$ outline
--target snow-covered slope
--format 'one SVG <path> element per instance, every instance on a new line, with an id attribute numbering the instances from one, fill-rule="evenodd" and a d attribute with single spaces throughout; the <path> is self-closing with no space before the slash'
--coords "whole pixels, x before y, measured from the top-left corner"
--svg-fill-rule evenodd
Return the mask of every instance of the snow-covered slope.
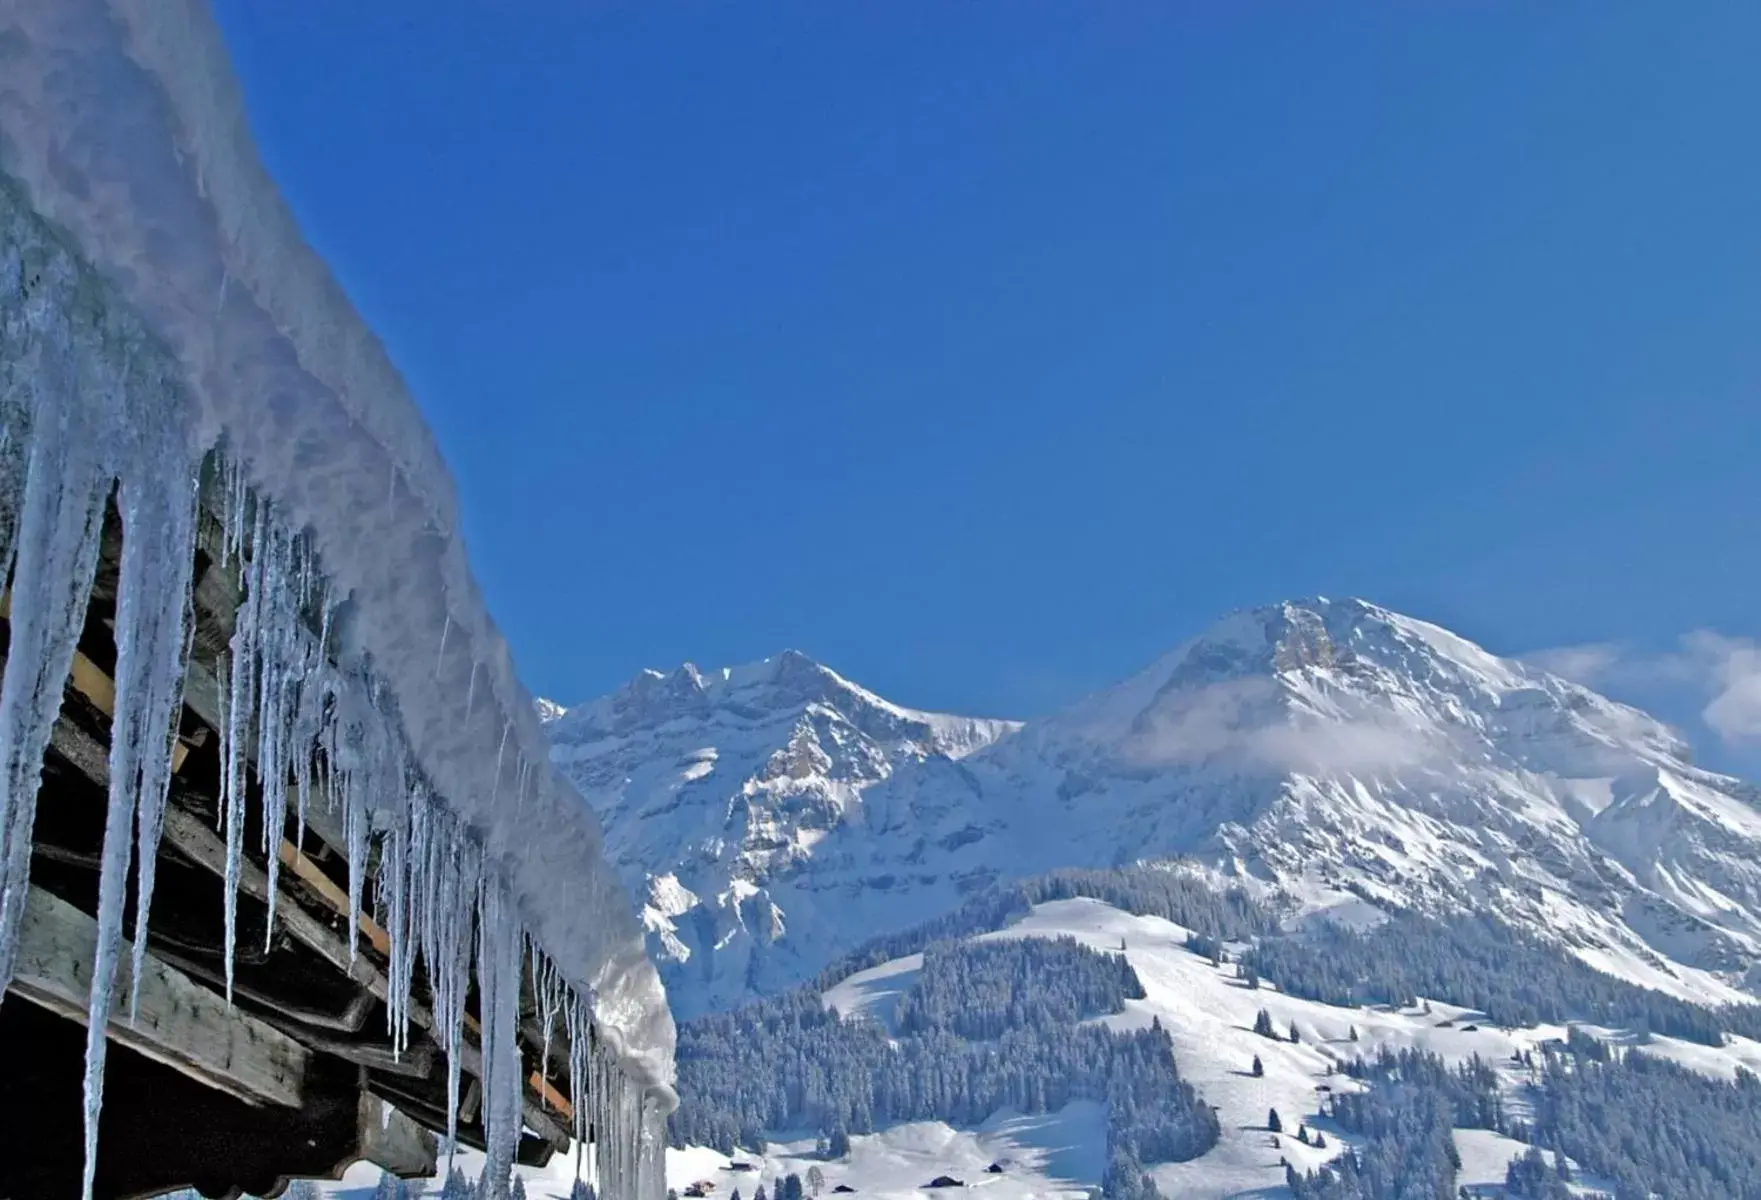
<path id="1" fill-rule="evenodd" d="M 1681 739 L 1652 717 L 1517 661 L 1497 657 L 1441 628 L 1358 601 L 1314 599 L 1234 614 L 1131 679 L 1025 728 L 913 713 L 887 703 L 796 654 L 707 678 L 692 668 L 643 675 L 616 694 L 551 722 L 555 761 L 600 811 L 613 860 L 649 902 L 646 917 L 682 1016 L 802 979 L 864 938 L 936 915 L 985 882 L 1062 868 L 1187 855 L 1286 900 L 1292 913 L 1374 914 L 1362 902 L 1487 911 L 1568 945 L 1592 964 L 1646 985 L 1705 1001 L 1734 1000 L 1761 982 L 1761 809 L 1751 785 L 1695 768 Z"/>
<path id="2" fill-rule="evenodd" d="M 1510 1111 L 1523 1112 L 1530 1072 L 1512 1057 L 1566 1035 L 1562 1025 L 1510 1030 L 1482 1022 L 1467 1010 L 1435 1000 L 1407 1009 L 1332 1006 L 1283 994 L 1270 985 L 1250 989 L 1228 964 L 1219 967 L 1186 947 L 1187 929 L 1159 918 L 1136 916 L 1092 899 L 1039 904 L 1027 917 L 981 939 L 1070 936 L 1098 952 L 1125 954 L 1146 992 L 1106 1023 L 1125 1030 L 1159 1022 L 1169 1035 L 1182 1076 L 1218 1109 L 1222 1135 L 1216 1147 L 1190 1162 L 1159 1165 L 1153 1169 L 1162 1194 L 1194 1200 L 1286 1196 L 1282 1159 L 1310 1171 L 1352 1143 L 1354 1137 L 1322 1114 L 1328 1093 L 1360 1086 L 1334 1069 L 1358 1057 L 1374 1058 L 1379 1049 L 1424 1049 L 1455 1063 L 1477 1056 L 1496 1067 Z M 820 1164 L 829 1185 L 845 1183 L 878 1200 L 923 1196 L 923 1183 L 945 1173 L 1007 1196 L 1081 1197 L 1099 1181 L 1105 1160 L 1105 1124 L 1088 1105 L 1074 1104 L 1061 1112 L 1032 1117 L 1000 1112 L 978 1129 L 957 1130 L 940 1123 L 907 1123 L 855 1138 L 849 1160 Z M 816 1163 L 809 1140 L 776 1142 L 745 1158 L 759 1169 L 743 1176 L 725 1170 L 728 1160 L 700 1147 L 668 1154 L 670 1186 L 709 1179 L 720 1197 L 758 1175 L 766 1182 Z M 887 1020 L 920 965 L 915 954 L 854 974 L 823 993 L 824 1002 L 845 1016 Z M 1761 1044 L 1737 1038 L 1720 1050 L 1656 1036 L 1644 1050 L 1721 1079 L 1761 1065 Z M 1455 1135 L 1463 1166 L 1460 1182 L 1489 1196 L 1523 1143 L 1490 1131 L 1461 1129 Z M 1320 1149 L 1291 1137 L 1300 1123 L 1325 1133 L 1329 1146 Z M 1256 1013 L 1267 1010 L 1281 1039 L 1269 1039 L 1253 1033 Z M 1583 1025 L 1585 1032 L 1616 1044 L 1631 1041 L 1627 1033 Z M 1278 1111 L 1287 1135 L 1274 1139 L 1265 1126 L 1269 1109 Z M 982 1166 L 1000 1159 L 1009 1165 L 1002 1176 L 986 1176 Z M 1250 1070 L 1256 1056 L 1263 1062 L 1262 1076 Z M 1294 1027 L 1301 1042 L 1284 1040 Z"/>
<path id="3" fill-rule="evenodd" d="M 1251 989 L 1228 963 L 1219 966 L 1186 946 L 1187 928 L 1160 918 L 1137 916 L 1091 898 L 1044 903 L 1005 928 L 973 940 L 1070 936 L 1096 952 L 1124 954 L 1146 993 L 1104 1022 L 1124 1030 L 1159 1022 L 1168 1035 L 1181 1073 L 1219 1113 L 1222 1139 L 1196 1160 L 1153 1167 L 1162 1195 L 1190 1200 L 1270 1200 L 1287 1196 L 1280 1158 L 1311 1170 L 1354 1143 L 1355 1136 L 1322 1114 L 1329 1093 L 1361 1086 L 1334 1069 L 1356 1058 L 1374 1058 L 1380 1049 L 1423 1049 L 1456 1063 L 1477 1056 L 1496 1068 L 1508 1113 L 1519 1117 L 1530 1111 L 1532 1072 L 1512 1057 L 1566 1037 L 1566 1026 L 1507 1029 L 1434 997 L 1408 1008 L 1334 1006 L 1282 993 L 1271 983 Z M 818 1153 L 812 1131 L 786 1135 L 761 1147 L 744 1147 L 732 1158 L 701 1146 L 667 1150 L 667 1182 L 674 1190 L 709 1181 L 711 1197 L 752 1196 L 761 1183 L 772 1196 L 781 1177 L 819 1167 L 828 1190 L 844 1184 L 870 1200 L 923 1200 L 929 1180 L 948 1174 L 994 1200 L 1086 1200 L 1099 1182 L 1107 1160 L 1105 1107 L 1080 1100 L 1050 1114 L 997 1113 L 975 1128 L 930 1121 L 901 1123 L 852 1137 L 849 1157 L 832 1161 Z M 911 954 L 854 974 L 821 993 L 822 1002 L 847 1018 L 889 1021 L 921 962 Z M 1506 1166 L 1526 1145 L 1491 1130 L 1456 1129 L 1454 1137 L 1463 1165 L 1458 1179 L 1476 1197 L 1501 1196 Z M 1652 1035 L 1642 1051 L 1722 1080 L 1761 1069 L 1761 1043 L 1735 1037 L 1722 1049 Z M 529 1197 L 564 1200 L 573 1177 L 571 1159 L 559 1155 L 547 1169 L 522 1169 Z M 324 1193 L 329 1200 L 369 1200 L 375 1172 L 364 1167 Z M 1633 1047 L 1632 1032 L 1582 1024 L 1579 1029 L 1614 1046 Z M 1326 1148 L 1305 1144 L 1292 1135 L 1301 1124 L 1325 1134 Z M 1259 1010 L 1267 1011 L 1280 1038 L 1270 1039 L 1252 1032 Z M 1274 1146 L 1266 1121 L 1270 1109 L 1277 1109 L 1285 1131 Z M 1251 1073 L 1257 1056 L 1264 1074 Z"/>

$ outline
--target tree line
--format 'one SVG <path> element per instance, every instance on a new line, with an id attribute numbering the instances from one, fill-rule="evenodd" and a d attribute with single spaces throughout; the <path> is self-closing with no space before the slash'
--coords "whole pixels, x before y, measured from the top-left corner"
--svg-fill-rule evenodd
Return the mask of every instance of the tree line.
<path id="1" fill-rule="evenodd" d="M 1109 1160 L 1120 1165 L 1111 1194 L 1145 1196 L 1141 1164 L 1190 1159 L 1213 1147 L 1221 1133 L 1216 1114 L 1180 1076 L 1166 1032 L 1158 1025 L 1123 1033 L 1085 1021 L 1123 1011 L 1125 1000 L 1143 997 L 1142 985 L 1123 957 L 1091 951 L 1070 938 L 929 945 L 917 980 L 901 1000 L 893 1033 L 872 1018 L 843 1019 L 824 1004 L 817 988 L 803 988 L 726 1013 L 704 1016 L 680 1026 L 677 1057 L 681 1103 L 670 1124 L 675 1145 L 705 1144 L 724 1151 L 763 1145 L 767 1130 L 819 1129 L 831 1145 L 897 1122 L 924 1120 L 976 1125 L 1004 1107 L 1030 1113 L 1053 1111 L 1079 1099 L 1106 1104 Z"/>

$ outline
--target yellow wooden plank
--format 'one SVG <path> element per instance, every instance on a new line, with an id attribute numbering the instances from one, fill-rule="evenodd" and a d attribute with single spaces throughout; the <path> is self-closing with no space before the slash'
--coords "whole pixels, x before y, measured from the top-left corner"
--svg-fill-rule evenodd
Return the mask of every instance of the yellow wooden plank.
<path id="1" fill-rule="evenodd" d="M 346 891 L 329 878 L 317 865 L 290 842 L 283 840 L 280 845 L 279 854 L 281 861 L 338 913 L 346 918 L 353 916 L 373 947 L 382 954 L 390 957 L 391 946 L 388 932 L 365 913 L 352 913 L 352 907 Z"/>

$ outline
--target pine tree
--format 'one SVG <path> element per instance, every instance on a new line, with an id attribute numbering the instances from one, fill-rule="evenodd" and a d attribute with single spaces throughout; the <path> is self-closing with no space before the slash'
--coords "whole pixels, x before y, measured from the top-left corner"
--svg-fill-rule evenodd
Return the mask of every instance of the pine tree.
<path id="1" fill-rule="evenodd" d="M 761 1183 L 754 1195 L 753 1200 L 769 1200 L 764 1186 Z"/>
<path id="2" fill-rule="evenodd" d="M 439 1200 L 472 1200 L 474 1190 L 461 1168 L 455 1165 L 449 1172 L 441 1190 Z M 578 1196 L 571 1200 L 581 1200 Z"/>
<path id="3" fill-rule="evenodd" d="M 1310 1138 L 1305 1123 L 1299 1123 L 1299 1127 L 1296 1135 L 1299 1142 L 1305 1145 L 1310 1144 Z"/>
<path id="4" fill-rule="evenodd" d="M 851 1151 L 850 1139 L 848 1134 L 841 1126 L 833 1131 L 829 1141 L 829 1150 L 832 1158 L 839 1160 L 847 1158 Z"/>
<path id="5" fill-rule="evenodd" d="M 1276 1034 L 1270 1014 L 1266 1009 L 1262 1008 L 1256 1015 L 1253 1032 L 1261 1036 L 1276 1040 Z"/>
<path id="6" fill-rule="evenodd" d="M 802 1180 L 799 1174 L 791 1173 L 782 1180 L 779 1189 L 778 1200 L 805 1200 L 805 1191 Z"/>
<path id="7" fill-rule="evenodd" d="M 1289 1041 L 1294 1044 L 1300 1044 L 1301 1039 L 1299 1031 L 1296 1024 L 1293 1020 L 1290 1027 Z"/>
<path id="8" fill-rule="evenodd" d="M 1275 1107 L 1269 1110 L 1267 1128 L 1273 1133 L 1278 1133 L 1282 1132 L 1282 1123 Z"/>
<path id="9" fill-rule="evenodd" d="M 570 1200 L 597 1200 L 596 1192 L 593 1186 L 585 1180 L 576 1179 L 570 1192 Z"/>
<path id="10" fill-rule="evenodd" d="M 1317 1131 L 1313 1144 L 1316 1149 L 1327 1149 L 1327 1143 L 1324 1133 Z"/>
<path id="11" fill-rule="evenodd" d="M 1257 1078 L 1264 1076 L 1264 1067 L 1261 1058 L 1256 1054 L 1253 1059 L 1251 1071 L 1252 1075 Z"/>
<path id="12" fill-rule="evenodd" d="M 1352 1024 L 1349 1029 L 1349 1040 L 1354 1043 L 1359 1041 L 1359 1035 L 1356 1025 Z"/>
<path id="13" fill-rule="evenodd" d="M 816 1198 L 820 1196 L 825 1186 L 825 1180 L 822 1170 L 817 1166 L 811 1166 L 808 1171 L 806 1177 L 806 1183 L 809 1193 Z"/>
<path id="14" fill-rule="evenodd" d="M 510 1200 L 527 1200 L 526 1188 L 522 1176 L 514 1174 L 509 1195 Z"/>

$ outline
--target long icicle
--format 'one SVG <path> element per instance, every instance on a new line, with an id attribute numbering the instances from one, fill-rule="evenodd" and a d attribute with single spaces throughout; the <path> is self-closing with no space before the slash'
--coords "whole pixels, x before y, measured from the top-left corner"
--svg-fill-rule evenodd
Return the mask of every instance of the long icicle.
<path id="1" fill-rule="evenodd" d="M 518 1045 L 518 1017 L 522 936 L 513 905 L 499 881 L 486 879 L 482 887 L 478 933 L 478 980 L 482 1034 L 482 1080 L 486 1157 L 479 1189 L 482 1200 L 506 1200 L 520 1129 L 520 1053 Z"/>
<path id="2" fill-rule="evenodd" d="M 85 381 L 76 365 L 83 356 L 65 322 L 53 319 L 37 330 L 27 355 L 32 420 L 29 454 L 16 534 L 16 585 L 11 595 L 9 648 L 0 693 L 0 994 L 10 984 L 27 895 L 32 836 L 43 757 L 68 678 L 95 571 L 103 511 L 112 477 L 106 454 L 112 439 L 103 421 L 111 406 L 101 394 L 82 396 Z"/>
<path id="3" fill-rule="evenodd" d="M 130 990 L 130 1021 L 134 1020 L 138 1010 L 139 987 L 146 956 L 149 915 L 156 882 L 157 859 L 169 800 L 171 775 L 168 770 L 159 788 L 142 786 L 137 815 L 136 915 Z M 190 594 L 184 593 L 184 642 L 178 656 L 178 678 L 181 689 L 184 671 L 191 658 L 195 628 Z M 198 522 L 199 478 L 190 481 L 189 509 L 189 532 L 194 537 Z M 177 716 L 182 707 L 181 694 L 173 703 L 173 750 L 175 745 Z"/>
<path id="4" fill-rule="evenodd" d="M 224 887 L 225 985 L 227 1004 L 233 999 L 237 937 L 237 894 L 242 871 L 246 813 L 248 753 L 246 740 L 255 708 L 257 675 L 261 659 L 260 646 L 267 596 L 270 558 L 267 503 L 256 503 L 248 549 L 241 547 L 246 593 L 238 609 L 230 656 L 229 702 L 227 707 L 221 801 L 225 830 L 226 853 Z"/>
<path id="5" fill-rule="evenodd" d="M 84 1087 L 84 1166 L 82 1196 L 92 1200 L 109 1024 L 122 941 L 127 882 L 137 814 L 153 803 L 161 816 L 170 778 L 171 741 L 181 697 L 195 532 L 189 485 L 194 466 L 179 469 L 180 430 L 156 427 L 136 414 L 127 436 L 136 443 L 126 461 L 119 494 L 123 533 L 116 628 L 117 662 L 106 821 L 100 871 L 96 937 L 87 1020 Z M 134 963 L 141 962 L 147 891 L 141 892 Z M 143 826 L 142 868 L 157 855 L 157 843 L 146 844 Z M 138 997 L 138 967 L 130 988 L 131 1008 Z"/>

